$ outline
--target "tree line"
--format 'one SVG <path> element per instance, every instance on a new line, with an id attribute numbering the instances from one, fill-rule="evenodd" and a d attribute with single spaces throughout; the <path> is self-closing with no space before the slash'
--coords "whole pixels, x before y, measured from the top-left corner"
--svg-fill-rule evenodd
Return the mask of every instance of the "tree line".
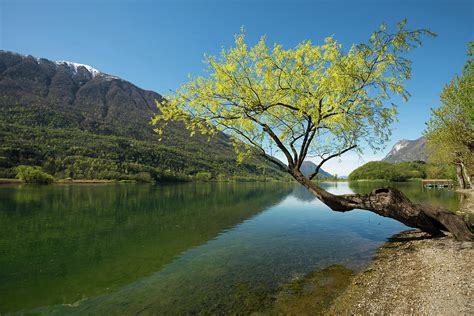
<path id="1" fill-rule="evenodd" d="M 265 175 L 269 178 L 278 178 L 282 175 L 255 159 L 238 165 L 235 158 L 226 153 L 215 153 L 212 159 L 200 154 L 201 148 L 196 148 L 194 152 L 182 149 L 178 146 L 173 147 L 125 137 L 110 135 L 100 135 L 78 129 L 64 128 L 56 128 L 41 126 L 29 126 L 5 123 L 0 126 L 2 141 L 0 148 L 0 178 L 14 178 L 18 173 L 18 166 L 25 166 L 38 167 L 46 173 L 53 176 L 57 179 L 92 179 L 125 180 L 148 182 L 187 181 L 193 180 L 199 172 L 210 173 L 212 178 L 228 179 L 235 176 L 254 177 Z"/>
<path id="2" fill-rule="evenodd" d="M 349 176 L 349 180 L 382 180 L 398 182 L 408 181 L 414 179 L 438 178 L 449 179 L 454 179 L 455 175 L 453 166 L 435 164 L 431 163 L 426 163 L 422 161 L 395 163 L 391 163 L 380 161 L 372 161 L 374 162 L 369 162 L 354 170 Z"/>

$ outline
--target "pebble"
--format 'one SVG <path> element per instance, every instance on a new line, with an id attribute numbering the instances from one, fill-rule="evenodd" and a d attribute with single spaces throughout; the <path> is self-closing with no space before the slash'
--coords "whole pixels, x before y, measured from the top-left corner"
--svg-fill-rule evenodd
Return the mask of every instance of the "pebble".
<path id="1" fill-rule="evenodd" d="M 406 315 L 474 315 L 474 308 L 472 304 L 474 300 L 471 289 L 474 278 L 474 271 L 472 261 L 474 254 L 472 242 L 466 242 L 460 243 L 448 236 L 443 238 L 415 240 L 409 242 L 411 250 L 406 252 L 407 244 L 402 242 L 390 242 L 390 248 L 381 248 L 382 255 L 378 255 L 369 270 L 373 273 L 362 273 L 356 276 L 352 284 L 343 295 L 336 299 L 328 314 L 333 315 L 347 314 Z M 420 237 L 425 235 L 418 231 L 411 231 L 401 236 L 414 237 Z"/>

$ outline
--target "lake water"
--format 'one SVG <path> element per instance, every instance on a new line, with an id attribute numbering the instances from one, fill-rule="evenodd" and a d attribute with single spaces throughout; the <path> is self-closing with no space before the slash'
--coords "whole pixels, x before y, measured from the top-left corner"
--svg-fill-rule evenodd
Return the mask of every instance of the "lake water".
<path id="1" fill-rule="evenodd" d="M 377 248 L 389 237 L 407 228 L 396 221 L 358 210 L 346 213 L 332 212 L 302 187 L 294 184 L 278 183 L 193 183 L 168 185 L 100 185 L 0 186 L 0 313 L 91 314 L 146 314 L 245 313 L 261 310 L 279 287 L 312 272 L 336 265 L 356 271 L 369 263 Z M 418 201 L 441 205 L 454 209 L 459 207 L 459 197 L 451 191 L 439 190 L 422 191 L 420 184 L 397 185 L 411 198 Z M 368 192 L 375 184 L 326 183 L 327 189 L 334 193 Z"/>

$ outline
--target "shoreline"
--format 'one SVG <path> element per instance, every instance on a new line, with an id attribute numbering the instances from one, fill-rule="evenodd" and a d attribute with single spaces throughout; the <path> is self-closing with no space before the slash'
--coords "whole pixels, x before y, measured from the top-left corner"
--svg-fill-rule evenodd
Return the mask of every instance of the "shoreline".
<path id="1" fill-rule="evenodd" d="M 195 180 L 191 181 L 148 181 L 126 180 L 93 179 L 74 179 L 70 180 L 64 179 L 58 179 L 51 183 L 39 185 L 53 185 L 76 184 L 171 184 L 194 183 L 296 183 L 296 182 L 274 179 L 268 181 L 252 180 L 246 180 L 244 181 L 236 180 L 216 181 L 218 180 L 204 181 Z M 10 178 L 0 178 L 0 185 L 19 184 L 38 184 L 36 183 L 27 183 L 22 180 Z"/>
<path id="2" fill-rule="evenodd" d="M 120 181 L 112 180 L 94 180 L 96 179 L 88 180 L 73 180 L 59 179 L 61 180 L 57 180 L 50 184 L 46 184 L 44 185 L 69 184 L 111 184 L 120 183 Z M 15 184 L 19 185 L 22 184 L 31 184 L 18 179 L 1 178 L 0 181 L 0 185 L 4 185 Z"/>
<path id="3" fill-rule="evenodd" d="M 418 230 L 408 230 L 395 235 L 379 248 L 371 264 L 365 269 L 354 276 L 345 290 L 332 303 L 325 313 L 329 315 L 384 315 L 466 315 L 474 313 L 474 269 L 472 269 L 472 258 L 474 258 L 474 241 L 458 242 L 449 235 L 442 237 L 434 238 Z M 462 202 L 460 213 L 472 219 L 474 210 L 474 189 L 461 191 L 465 196 Z"/>

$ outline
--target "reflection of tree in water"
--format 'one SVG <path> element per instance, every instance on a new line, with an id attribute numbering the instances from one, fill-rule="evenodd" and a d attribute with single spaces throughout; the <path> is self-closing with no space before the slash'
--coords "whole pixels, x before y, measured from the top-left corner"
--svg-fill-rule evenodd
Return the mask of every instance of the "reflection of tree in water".
<path id="1" fill-rule="evenodd" d="M 116 185 L 96 186 L 92 185 L 50 186 L 18 186 L 2 189 L 0 209 L 0 267 L 0 313 L 38 306 L 77 301 L 84 296 L 94 296 L 128 283 L 159 270 L 188 249 L 204 244 L 222 232 L 281 202 L 291 191 L 291 186 L 274 183 L 190 183 L 169 185 Z"/>
<path id="2" fill-rule="evenodd" d="M 295 198 L 300 201 L 306 202 L 310 202 L 316 199 L 316 196 L 310 192 L 304 187 L 301 185 L 296 185 L 293 190 L 291 194 Z M 332 188 L 336 188 L 337 186 L 337 182 L 322 182 L 318 184 L 320 185 L 319 186 L 327 190 L 329 190 Z"/>

